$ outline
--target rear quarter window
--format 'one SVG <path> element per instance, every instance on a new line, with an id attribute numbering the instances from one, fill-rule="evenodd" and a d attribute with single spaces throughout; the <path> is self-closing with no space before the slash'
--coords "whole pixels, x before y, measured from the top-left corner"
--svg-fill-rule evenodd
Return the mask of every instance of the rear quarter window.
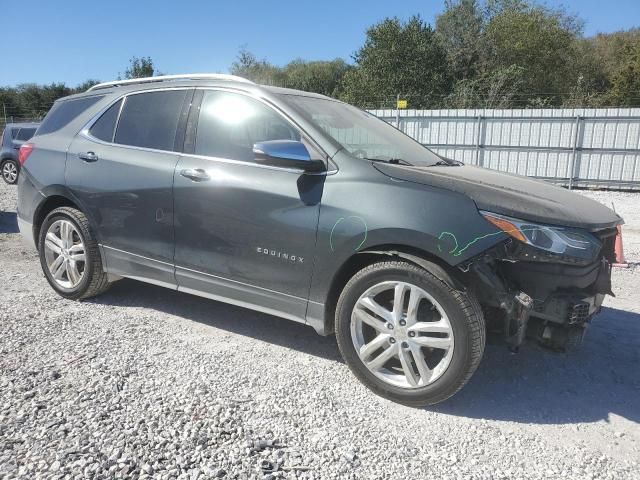
<path id="1" fill-rule="evenodd" d="M 74 120 L 75 118 L 104 97 L 104 95 L 98 96 L 85 97 L 71 100 L 61 101 L 55 104 L 46 116 L 37 131 L 38 135 L 48 134 L 60 130 Z"/>
<path id="2" fill-rule="evenodd" d="M 100 140 L 107 142 L 112 142 L 118 116 L 123 100 L 120 99 L 103 113 L 100 117 L 91 127 L 89 131 L 90 135 Z"/>
<path id="3" fill-rule="evenodd" d="M 32 138 L 36 130 L 36 128 L 28 127 L 30 128 L 21 128 L 15 138 L 17 140 L 23 141 L 27 141 Z"/>

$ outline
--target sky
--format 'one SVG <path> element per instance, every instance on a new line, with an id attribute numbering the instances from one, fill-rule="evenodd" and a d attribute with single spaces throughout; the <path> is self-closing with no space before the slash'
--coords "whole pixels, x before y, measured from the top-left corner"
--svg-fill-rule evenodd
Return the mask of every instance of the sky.
<path id="1" fill-rule="evenodd" d="M 366 28 L 390 15 L 405 19 L 416 13 L 431 24 L 444 7 L 444 0 L 315 0 L 242 1 L 184 0 L 177 2 L 137 0 L 84 1 L 70 0 L 30 0 L 28 9 L 24 9 L 24 3 L 13 0 L 0 0 L 5 57 L 0 68 L 0 86 L 31 82 L 40 83 L 63 82 L 72 87 L 90 78 L 105 81 L 114 79 L 125 71 L 132 56 L 150 56 L 158 70 L 164 73 L 227 72 L 242 45 L 259 57 L 281 66 L 296 57 L 309 60 L 332 59 L 338 57 L 351 61 L 352 54 L 364 43 Z M 546 1 L 549 6 L 564 6 L 568 11 L 579 15 L 585 22 L 585 35 L 615 31 L 640 25 L 640 0 L 566 0 L 561 2 Z"/>

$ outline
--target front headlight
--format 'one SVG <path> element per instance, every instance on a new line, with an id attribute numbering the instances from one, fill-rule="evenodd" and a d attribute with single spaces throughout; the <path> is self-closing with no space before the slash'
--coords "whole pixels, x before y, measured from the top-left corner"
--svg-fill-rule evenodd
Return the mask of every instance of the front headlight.
<path id="1" fill-rule="evenodd" d="M 480 211 L 484 218 L 506 234 L 524 243 L 545 251 L 564 256 L 590 261 L 596 257 L 602 246 L 601 242 L 591 234 L 582 230 L 565 227 L 558 227 L 532 223 L 524 220 L 520 220 L 485 211 Z"/>

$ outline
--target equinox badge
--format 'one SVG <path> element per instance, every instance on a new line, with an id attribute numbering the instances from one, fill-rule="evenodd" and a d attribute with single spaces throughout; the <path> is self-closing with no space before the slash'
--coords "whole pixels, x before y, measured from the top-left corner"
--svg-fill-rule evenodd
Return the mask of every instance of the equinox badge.
<path id="1" fill-rule="evenodd" d="M 257 247 L 257 252 L 262 254 L 274 257 L 279 258 L 292 263 L 303 263 L 304 258 L 296 255 L 292 255 L 287 253 L 272 249 Z"/>

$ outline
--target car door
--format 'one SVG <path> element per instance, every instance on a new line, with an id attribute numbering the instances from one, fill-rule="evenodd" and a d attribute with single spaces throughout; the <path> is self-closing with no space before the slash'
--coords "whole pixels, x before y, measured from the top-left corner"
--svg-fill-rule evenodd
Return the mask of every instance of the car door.
<path id="1" fill-rule="evenodd" d="M 185 153 L 181 158 L 176 169 L 174 184 L 174 197 L 176 242 L 175 253 L 176 277 L 180 290 L 203 293 L 211 297 L 304 321 L 316 242 L 316 233 L 324 176 L 305 174 L 301 170 L 260 165 L 254 161 L 253 143 L 266 140 L 302 140 L 301 133 L 279 112 L 267 103 L 242 93 L 211 89 L 197 91 L 189 118 L 185 142 Z M 322 154 L 310 147 L 317 159 Z"/>
<path id="2" fill-rule="evenodd" d="M 111 105 L 98 120 L 76 137 L 70 147 L 67 156 L 66 179 L 67 185 L 80 202 L 97 229 L 97 234 L 103 248 L 107 268 L 110 273 L 141 279 L 166 286 L 175 286 L 173 267 L 174 241 L 172 188 L 174 170 L 179 158 L 177 144 L 182 144 L 182 132 L 188 110 L 188 104 L 193 93 L 193 89 L 167 89 L 130 94 Z"/>

